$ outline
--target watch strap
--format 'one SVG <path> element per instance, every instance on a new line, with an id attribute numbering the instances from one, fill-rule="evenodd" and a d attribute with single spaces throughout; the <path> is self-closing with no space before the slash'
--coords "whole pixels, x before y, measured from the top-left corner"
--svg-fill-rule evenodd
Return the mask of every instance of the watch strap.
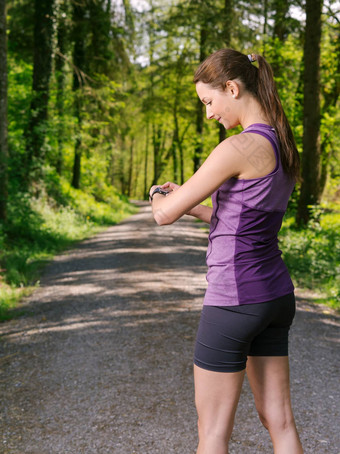
<path id="1" fill-rule="evenodd" d="M 168 195 L 168 191 L 166 191 L 164 190 L 159 187 L 157 187 L 153 192 L 150 197 L 151 202 L 153 199 L 154 194 L 158 193 L 165 196 Z"/>

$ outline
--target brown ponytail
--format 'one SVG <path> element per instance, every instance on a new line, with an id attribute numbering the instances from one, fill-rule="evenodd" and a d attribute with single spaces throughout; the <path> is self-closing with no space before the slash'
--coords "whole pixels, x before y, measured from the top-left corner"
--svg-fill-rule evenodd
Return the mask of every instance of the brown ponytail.
<path id="1" fill-rule="evenodd" d="M 264 114 L 272 127 L 276 130 L 280 147 L 280 154 L 283 170 L 295 180 L 299 180 L 300 176 L 300 167 L 299 156 L 292 131 L 282 106 L 275 83 L 272 70 L 270 66 L 262 56 L 252 54 L 251 59 L 246 55 L 231 49 L 221 49 L 211 55 L 201 63 L 195 73 L 194 79 L 194 83 L 201 82 L 206 83 L 217 89 L 224 91 L 227 81 L 237 79 L 242 82 L 246 90 L 250 92 L 257 99 L 260 104 Z M 250 60 L 256 59 L 260 67 L 258 69 Z"/>

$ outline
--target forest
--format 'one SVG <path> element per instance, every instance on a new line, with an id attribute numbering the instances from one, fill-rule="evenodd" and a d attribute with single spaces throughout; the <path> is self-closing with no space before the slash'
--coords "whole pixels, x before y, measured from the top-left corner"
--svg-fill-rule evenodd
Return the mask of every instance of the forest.
<path id="1" fill-rule="evenodd" d="M 283 105 L 292 127 L 301 158 L 301 181 L 296 185 L 280 236 L 283 255 L 297 285 L 318 292 L 318 300 L 334 307 L 339 307 L 339 177 L 340 121 L 339 104 L 340 80 L 340 3 L 332 0 L 270 0 L 258 1 L 208 0 L 0 0 L 0 318 L 10 317 L 8 310 L 38 282 L 40 269 L 55 253 L 109 225 L 118 222 L 136 209 L 129 200 L 146 200 L 150 186 L 170 180 L 181 184 L 192 175 L 215 146 L 228 135 L 240 130 L 226 131 L 220 125 L 206 120 L 202 104 L 196 94 L 192 76 L 196 67 L 212 51 L 225 47 L 232 47 L 242 52 L 262 54 L 271 64 Z"/>

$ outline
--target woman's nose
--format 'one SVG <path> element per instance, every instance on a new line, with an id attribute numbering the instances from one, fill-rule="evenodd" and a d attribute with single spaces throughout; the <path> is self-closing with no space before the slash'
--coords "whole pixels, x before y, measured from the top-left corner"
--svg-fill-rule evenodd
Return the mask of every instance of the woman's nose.
<path id="1" fill-rule="evenodd" d="M 209 106 L 206 106 L 206 115 L 207 119 L 212 119 L 214 116 Z"/>

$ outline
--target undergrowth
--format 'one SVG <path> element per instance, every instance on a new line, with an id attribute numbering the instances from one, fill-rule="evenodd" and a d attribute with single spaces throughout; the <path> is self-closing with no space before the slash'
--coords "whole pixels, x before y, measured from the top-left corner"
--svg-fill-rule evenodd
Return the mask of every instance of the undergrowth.
<path id="1" fill-rule="evenodd" d="M 299 288 L 312 290 L 317 295 L 313 301 L 324 304 L 338 310 L 340 309 L 340 266 L 339 262 L 340 252 L 340 240 L 339 236 L 340 226 L 340 214 L 335 207 L 330 207 L 326 205 L 321 205 L 314 212 L 311 220 L 306 228 L 297 228 L 294 222 L 294 216 L 286 216 L 279 236 L 280 240 L 280 247 L 283 253 L 283 258 L 290 272 L 294 282 Z"/>
<path id="2" fill-rule="evenodd" d="M 84 239 L 98 232 L 108 226 L 117 223 L 137 210 L 126 199 L 112 190 L 108 190 L 105 196 L 105 200 L 98 201 L 93 195 L 72 188 L 64 181 L 59 192 L 59 200 L 50 197 L 46 191 L 42 191 L 37 198 L 25 193 L 17 193 L 15 197 L 11 197 L 8 206 L 8 220 L 6 225 L 0 225 L 0 320 L 4 320 L 13 316 L 13 310 L 21 298 L 29 293 L 38 284 L 42 269 L 54 255 L 70 247 L 76 242 Z"/>

